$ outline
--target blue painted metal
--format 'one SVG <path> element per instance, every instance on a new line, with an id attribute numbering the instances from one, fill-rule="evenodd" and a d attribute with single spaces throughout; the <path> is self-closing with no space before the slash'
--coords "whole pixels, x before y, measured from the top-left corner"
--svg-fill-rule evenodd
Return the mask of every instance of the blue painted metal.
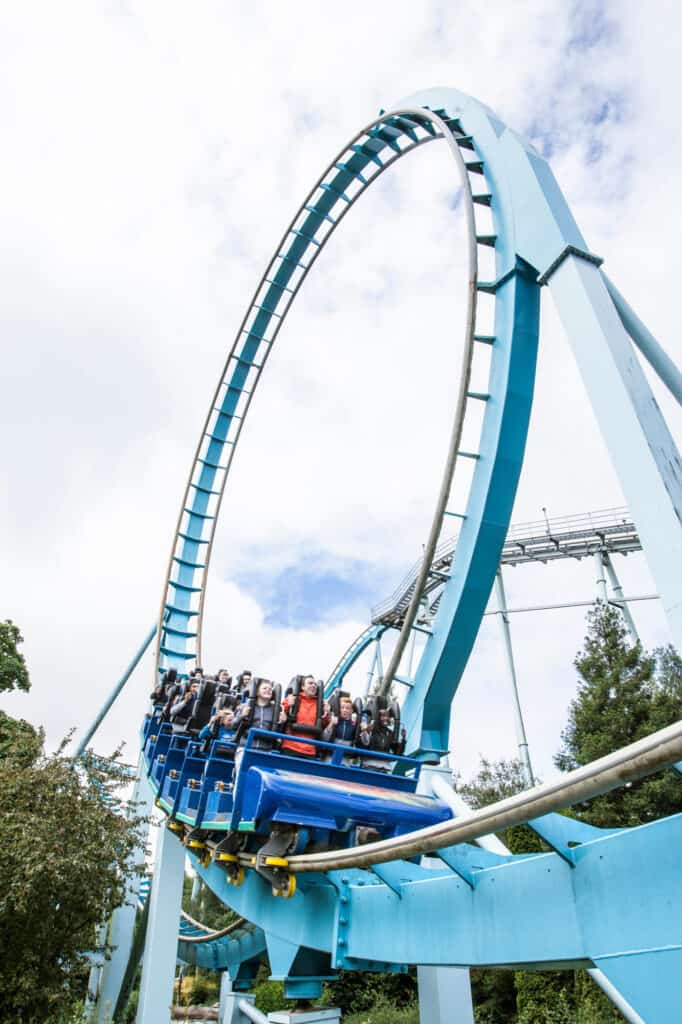
<path id="1" fill-rule="evenodd" d="M 242 831 L 268 836 L 274 824 L 291 824 L 325 833 L 344 833 L 348 840 L 357 826 L 373 827 L 384 837 L 402 834 L 453 817 L 446 805 L 432 797 L 415 795 L 422 763 L 410 758 L 371 751 L 371 759 L 398 769 L 397 775 L 362 766 L 368 755 L 367 749 L 354 749 L 318 741 L 308 741 L 325 760 L 306 761 L 285 752 L 258 749 L 254 744 L 264 740 L 275 742 L 288 738 L 284 735 L 251 728 L 244 748 L 238 778 L 233 789 L 235 744 L 215 741 L 207 754 L 187 736 L 164 732 L 158 721 L 158 708 L 143 728 L 148 737 L 143 754 L 157 806 L 182 823 L 217 832 Z"/>
<path id="2" fill-rule="evenodd" d="M 139 899 L 148 896 L 148 880 L 137 874 L 131 877 L 127 883 L 125 902 L 113 912 L 109 928 L 108 942 L 114 948 L 111 957 L 103 966 L 97 1005 L 96 1019 L 98 1023 L 110 1019 L 116 1006 L 132 946 L 135 921 Z M 136 775 L 136 781 L 131 800 L 137 815 L 144 818 L 151 813 L 152 796 L 147 777 L 143 758 L 141 754 Z M 147 825 L 132 862 L 137 867 L 144 863 L 145 849 L 148 829 Z"/>
<path id="3" fill-rule="evenodd" d="M 458 1024 L 473 1024 L 474 1014 L 469 971 L 456 968 L 436 968 L 419 966 L 417 971 L 420 1019 L 425 1024 L 448 1024 L 456 1020 Z"/>
<path id="4" fill-rule="evenodd" d="M 348 768 L 345 772 L 337 770 L 330 779 L 321 773 L 305 772 L 299 761 L 298 770 L 251 768 L 247 776 L 239 823 L 255 821 L 258 831 L 267 831 L 275 823 L 301 824 L 312 828 L 336 831 L 347 831 L 361 825 L 372 827 L 384 836 L 396 835 L 452 818 L 451 813 L 445 806 L 434 799 L 391 788 L 389 782 L 400 777 L 386 776 L 386 785 L 378 785 L 377 775 L 359 768 Z"/>
<path id="5" fill-rule="evenodd" d="M 201 625 L 206 577 L 216 520 L 232 458 L 253 393 L 290 304 L 303 279 L 322 248 L 320 231 L 331 234 L 359 194 L 351 199 L 346 190 L 356 184 L 361 192 L 383 171 L 406 152 L 436 137 L 428 112 L 413 111 L 411 118 L 388 118 L 364 131 L 335 158 L 300 208 L 283 237 L 257 289 L 241 325 L 210 408 L 185 493 L 170 561 L 161 616 L 160 637 L 157 659 L 161 667 L 172 666 L 183 672 L 187 663 L 200 656 Z M 188 623 L 197 618 L 196 636 Z M 388 148 L 390 155 L 385 160 L 378 157 Z M 402 147 L 395 142 L 400 137 L 407 141 Z"/>
<path id="6" fill-rule="evenodd" d="M 604 274 L 604 281 L 623 325 L 631 338 L 678 402 L 682 405 L 682 373 L 641 320 L 611 280 Z"/>
<path id="7" fill-rule="evenodd" d="M 177 954 L 177 932 L 181 902 L 184 873 L 185 851 L 167 828 L 161 827 L 157 846 L 154 875 L 150 899 L 150 905 L 137 1015 L 137 1024 L 168 1024 L 168 1008 L 172 1002 L 174 973 Z"/>
<path id="8" fill-rule="evenodd" d="M 667 616 L 673 641 L 678 649 L 682 647 L 682 460 L 662 416 L 631 343 L 606 288 L 601 271 L 591 263 L 573 256 L 562 264 L 549 281 L 549 286 L 568 334 L 603 436 L 606 442 Z"/>
<path id="9" fill-rule="evenodd" d="M 205 882 L 238 913 L 250 913 L 265 931 L 310 947 L 331 950 L 337 917 L 344 916 L 344 956 L 349 958 L 430 964 L 509 965 L 559 963 L 591 966 L 591 961 L 628 951 L 633 954 L 661 948 L 682 948 L 682 927 L 678 910 L 682 896 L 682 871 L 677 853 L 682 837 L 682 814 L 582 844 L 572 868 L 556 853 L 518 856 L 499 865 L 476 868 L 477 881 L 473 889 L 449 869 L 421 871 L 418 878 L 402 882 L 400 897 L 369 872 L 354 871 L 304 879 L 291 901 L 273 899 L 266 883 L 252 872 L 238 890 L 230 887 L 218 865 L 198 869 Z M 649 869 L 652 848 L 661 852 L 654 872 Z M 347 896 L 342 905 L 336 886 Z M 407 877 L 414 866 L 403 866 Z"/>
<path id="10" fill-rule="evenodd" d="M 178 957 L 183 961 L 213 970 L 229 970 L 232 975 L 236 975 L 241 965 L 250 961 L 260 961 L 266 949 L 265 935 L 261 929 L 249 926 L 237 930 L 229 935 L 220 937 L 211 942 L 197 944 L 182 941 L 183 935 L 197 934 L 197 930 L 189 928 L 183 922 L 178 943 Z"/>
<path id="11" fill-rule="evenodd" d="M 334 689 L 343 687 L 345 677 L 357 660 L 371 644 L 379 641 L 386 631 L 388 627 L 382 624 L 373 624 L 361 633 L 351 644 L 341 657 L 330 675 L 325 687 L 325 698 L 330 697 Z"/>
<path id="12" fill-rule="evenodd" d="M 120 678 L 117 682 L 92 723 L 86 731 L 78 746 L 74 755 L 74 759 L 80 758 L 83 754 L 93 736 L 119 694 L 122 690 L 156 635 L 159 627 L 155 623 L 145 639 Z"/>
<path id="13" fill-rule="evenodd" d="M 408 749 L 427 755 L 447 751 L 451 702 L 471 651 L 490 594 L 508 527 L 524 453 L 532 399 L 538 334 L 539 292 L 532 269 L 519 262 L 512 275 L 496 294 L 495 343 L 492 348 L 489 390 L 492 398 L 486 403 L 480 446 L 480 450 L 453 563 L 432 628 L 425 645 L 412 688 L 405 702 L 402 717 L 408 730 Z M 503 246 L 497 258 L 506 257 Z"/>

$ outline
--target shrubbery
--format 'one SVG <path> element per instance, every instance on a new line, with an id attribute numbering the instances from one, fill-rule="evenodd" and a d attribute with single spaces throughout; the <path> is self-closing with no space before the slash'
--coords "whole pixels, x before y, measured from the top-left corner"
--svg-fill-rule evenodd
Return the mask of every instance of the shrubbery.
<path id="1" fill-rule="evenodd" d="M 50 756 L 43 751 L 43 734 L 28 724 L 0 713 L 0 908 L 0 1023 L 57 1024 L 71 1021 L 85 993 L 91 952 L 96 951 L 98 929 L 123 899 L 132 854 L 139 842 L 138 819 L 124 817 L 118 791 L 124 779 L 115 762 L 102 762 L 87 756 L 76 764 L 60 750 Z M 28 689 L 30 684 L 24 661 L 16 649 L 22 637 L 10 621 L 0 625 L 0 689 Z"/>

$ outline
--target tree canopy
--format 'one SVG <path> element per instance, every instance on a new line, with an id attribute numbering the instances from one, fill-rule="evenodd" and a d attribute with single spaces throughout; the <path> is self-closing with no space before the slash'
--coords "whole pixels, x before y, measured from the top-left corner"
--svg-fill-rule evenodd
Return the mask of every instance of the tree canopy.
<path id="1" fill-rule="evenodd" d="M 84 995 L 91 953 L 96 951 L 98 929 L 124 897 L 126 879 L 133 869 L 130 863 L 140 837 L 134 811 L 126 818 L 119 790 L 125 779 L 117 760 L 105 761 L 87 756 L 76 763 L 64 754 L 64 744 L 54 755 L 44 752 L 42 731 L 0 712 L 0 834 L 0 949 L 0 1022 L 45 1023 L 61 1012 L 68 1013 Z M 21 640 L 17 627 L 5 622 L 0 653 L 0 675 L 4 688 L 28 689 L 29 681 L 22 657 L 17 663 L 16 646 Z"/>
<path id="2" fill-rule="evenodd" d="M 569 706 L 568 723 L 562 735 L 562 746 L 554 761 L 561 770 L 571 770 L 614 751 L 682 718 L 682 660 L 672 647 L 661 648 L 649 653 L 643 650 L 640 643 L 631 643 L 620 612 L 612 606 L 599 603 L 588 614 L 588 632 L 582 649 L 574 663 L 579 676 L 577 695 Z M 682 784 L 672 772 L 663 772 L 594 799 L 585 805 L 574 808 L 574 812 L 585 821 L 600 827 L 618 827 L 635 826 L 682 810 Z"/>
<path id="3" fill-rule="evenodd" d="M 10 620 L 6 620 L 0 623 L 0 692 L 18 690 L 26 691 L 30 690 L 30 679 L 23 654 L 17 648 L 23 641 L 19 628 Z"/>

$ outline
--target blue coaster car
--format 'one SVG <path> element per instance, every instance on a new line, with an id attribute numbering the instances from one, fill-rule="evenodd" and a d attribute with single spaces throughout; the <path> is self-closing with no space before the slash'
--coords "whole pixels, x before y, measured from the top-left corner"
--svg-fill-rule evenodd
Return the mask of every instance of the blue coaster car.
<path id="1" fill-rule="evenodd" d="M 231 827 L 235 831 L 268 834 L 278 825 L 289 825 L 350 835 L 357 827 L 372 828 L 385 838 L 407 832 L 451 818 L 451 812 L 445 804 L 429 796 L 417 796 L 416 791 L 421 763 L 411 758 L 352 748 L 306 739 L 328 761 L 307 759 L 283 752 L 263 751 L 252 746 L 260 737 L 285 739 L 283 735 L 251 729 L 245 748 L 236 789 Z M 363 767 L 363 760 L 372 762 L 373 767 Z M 386 772 L 375 766 L 386 763 Z M 393 775 L 391 768 L 402 773 Z"/>
<path id="2" fill-rule="evenodd" d="M 207 753 L 192 736 L 175 732 L 161 722 L 158 708 L 143 729 L 144 749 L 149 778 L 158 804 L 171 817 L 171 826 L 182 832 L 189 825 L 192 846 L 218 845 L 222 851 L 254 850 L 275 833 L 287 833 L 289 849 L 302 849 L 307 844 L 341 847 L 353 844 L 358 828 L 372 829 L 383 838 L 405 833 L 451 818 L 450 809 L 438 799 L 415 794 L 422 762 L 411 758 L 305 739 L 316 750 L 317 758 L 303 758 L 276 749 L 280 742 L 292 736 L 255 729 L 249 731 L 235 778 L 235 744 L 214 740 Z"/>

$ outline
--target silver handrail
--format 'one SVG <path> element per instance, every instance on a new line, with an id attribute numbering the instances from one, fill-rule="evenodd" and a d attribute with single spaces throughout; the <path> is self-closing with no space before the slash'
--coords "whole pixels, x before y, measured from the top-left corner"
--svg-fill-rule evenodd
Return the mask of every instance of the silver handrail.
<path id="1" fill-rule="evenodd" d="M 460 843 L 472 841 L 489 834 L 499 832 L 532 819 L 582 802 L 673 765 L 682 760 L 682 720 L 606 756 L 570 772 L 557 779 L 475 811 L 464 821 L 450 820 L 400 836 L 359 847 L 316 854 L 299 855 L 289 859 L 288 870 L 295 872 L 330 871 L 353 867 L 366 867 L 399 859 L 407 859 Z"/>

